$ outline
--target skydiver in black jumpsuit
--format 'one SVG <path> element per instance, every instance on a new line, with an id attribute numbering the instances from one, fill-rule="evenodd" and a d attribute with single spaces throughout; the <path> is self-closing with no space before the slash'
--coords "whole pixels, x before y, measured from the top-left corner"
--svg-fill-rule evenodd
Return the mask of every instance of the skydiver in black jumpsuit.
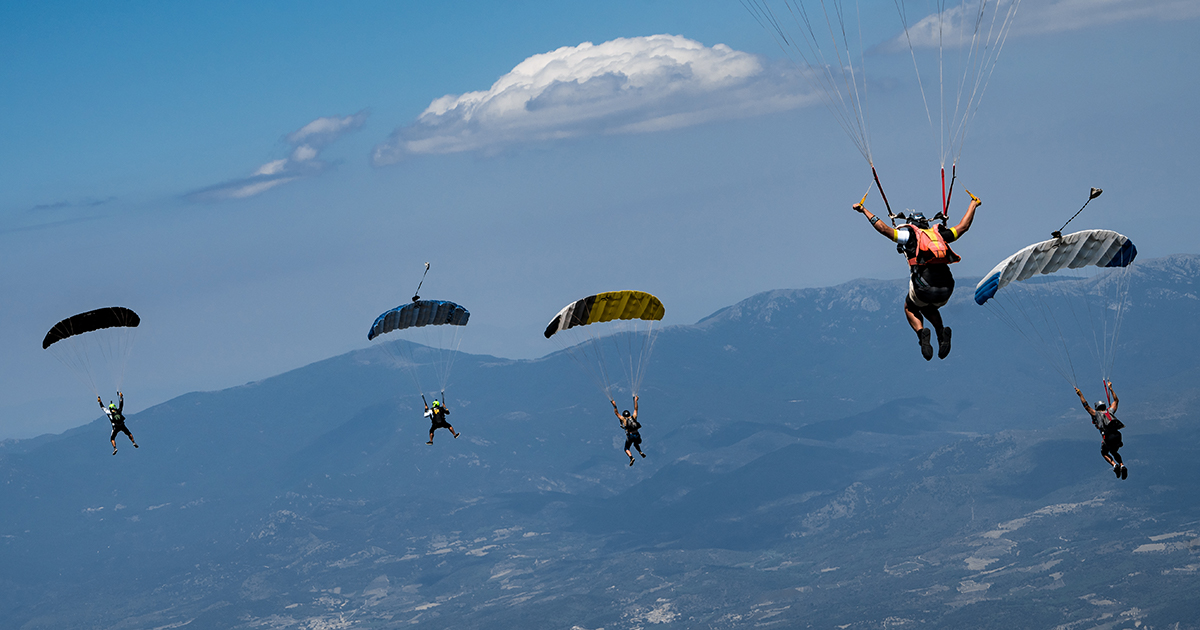
<path id="1" fill-rule="evenodd" d="M 121 432 L 125 433 L 133 444 L 134 448 L 139 448 L 131 433 L 125 424 L 125 419 L 122 413 L 123 409 L 123 394 L 118 391 L 119 405 L 111 403 L 106 407 L 98 395 L 97 401 L 108 417 L 112 426 L 112 432 L 110 436 L 110 441 L 113 447 L 113 456 L 118 450 L 115 441 L 115 437 Z"/>
<path id="2" fill-rule="evenodd" d="M 425 408 L 424 416 L 431 418 L 431 427 L 429 433 L 428 445 L 433 445 L 434 431 L 440 428 L 445 428 L 450 430 L 455 438 L 459 437 L 460 433 L 456 432 L 454 428 L 446 421 L 445 416 L 449 414 L 449 410 L 437 400 L 435 400 L 431 410 L 428 404 Z"/>

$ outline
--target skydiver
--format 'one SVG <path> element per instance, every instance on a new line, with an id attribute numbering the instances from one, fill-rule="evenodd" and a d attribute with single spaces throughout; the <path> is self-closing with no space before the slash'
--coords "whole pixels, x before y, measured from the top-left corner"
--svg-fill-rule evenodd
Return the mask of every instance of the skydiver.
<path id="1" fill-rule="evenodd" d="M 1107 393 L 1111 394 L 1113 402 L 1110 409 L 1104 401 L 1097 401 L 1094 409 L 1090 406 L 1077 386 L 1075 390 L 1084 408 L 1092 418 L 1092 424 L 1102 433 L 1102 442 L 1100 451 L 1106 462 L 1112 466 L 1115 475 L 1120 479 L 1127 479 L 1128 472 L 1118 451 L 1123 445 L 1120 429 L 1125 427 L 1114 415 L 1118 406 L 1119 400 L 1112 388 L 1111 382 L 1105 381 L 1105 388 Z"/>
<path id="2" fill-rule="evenodd" d="M 640 449 L 641 437 L 638 431 L 642 425 L 637 421 L 638 409 L 638 395 L 633 395 L 634 409 L 632 413 L 628 410 L 624 410 L 624 412 L 619 412 L 615 399 L 610 401 L 619 420 L 622 428 L 626 431 L 625 453 L 630 458 L 629 465 L 633 466 L 635 460 L 629 448 L 633 446 L 643 459 L 647 455 Z"/>
<path id="3" fill-rule="evenodd" d="M 112 432 L 110 436 L 110 441 L 113 447 L 113 455 L 117 454 L 118 450 L 115 441 L 115 437 L 121 432 L 125 433 L 135 448 L 139 448 L 131 433 L 125 424 L 125 419 L 122 413 L 123 409 L 123 394 L 118 391 L 119 405 L 111 402 L 106 408 L 100 396 L 97 397 L 98 403 L 107 415 L 112 427 Z"/>
<path id="4" fill-rule="evenodd" d="M 949 243 L 954 242 L 969 230 L 977 208 L 982 202 L 972 194 L 972 201 L 959 224 L 952 229 L 940 224 L 931 229 L 929 220 L 920 213 L 910 213 L 907 224 L 893 228 L 868 211 L 861 201 L 852 208 L 864 215 L 878 232 L 897 243 L 897 250 L 907 258 L 910 265 L 910 284 L 903 308 L 908 322 L 917 335 L 923 358 L 928 361 L 933 357 L 930 331 L 924 327 L 923 318 L 927 318 L 936 332 L 938 343 L 938 357 L 943 360 L 951 351 L 951 328 L 943 325 L 939 309 L 947 303 L 953 292 L 954 280 L 948 264 L 960 261 L 960 257 L 950 249 Z"/>
<path id="5" fill-rule="evenodd" d="M 431 410 L 429 405 L 425 406 L 424 416 L 431 418 L 431 427 L 429 433 L 429 438 L 428 445 L 433 445 L 434 431 L 440 428 L 445 428 L 450 430 L 455 438 L 459 437 L 460 433 L 456 432 L 452 426 L 446 421 L 445 416 L 449 414 L 449 410 L 437 400 L 434 399 Z"/>

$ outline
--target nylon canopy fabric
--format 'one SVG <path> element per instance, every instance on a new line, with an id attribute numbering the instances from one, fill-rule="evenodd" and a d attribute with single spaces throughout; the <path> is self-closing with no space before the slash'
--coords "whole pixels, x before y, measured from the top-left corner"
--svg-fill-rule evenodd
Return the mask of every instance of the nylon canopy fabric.
<path id="1" fill-rule="evenodd" d="M 140 318 L 133 310 L 123 307 L 106 307 L 74 315 L 59 322 L 50 329 L 43 340 L 43 349 L 47 349 L 57 342 L 70 337 L 107 328 L 122 327 L 137 327 L 140 323 Z"/>
<path id="2" fill-rule="evenodd" d="M 1104 267 L 1125 267 L 1132 263 L 1137 253 L 1136 247 L 1127 237 L 1114 231 L 1097 229 L 1077 232 L 1028 246 L 1002 261 L 980 281 L 976 288 L 975 299 L 977 304 L 982 305 L 995 296 L 997 292 L 1012 282 L 1025 280 L 1037 275 L 1054 273 L 1065 268 L 1076 269 L 1089 266 Z"/>
<path id="3" fill-rule="evenodd" d="M 390 310 L 380 315 L 373 324 L 368 334 L 368 341 L 381 335 L 398 330 L 435 325 L 466 326 L 470 315 L 465 308 L 453 302 L 440 300 L 420 300 Z"/>
<path id="4" fill-rule="evenodd" d="M 616 291 L 600 293 L 578 300 L 564 307 L 551 321 L 543 334 L 548 339 L 561 331 L 580 326 L 616 320 L 636 320 L 657 321 L 662 319 L 665 313 L 665 309 L 661 301 L 651 294 L 639 291 Z"/>

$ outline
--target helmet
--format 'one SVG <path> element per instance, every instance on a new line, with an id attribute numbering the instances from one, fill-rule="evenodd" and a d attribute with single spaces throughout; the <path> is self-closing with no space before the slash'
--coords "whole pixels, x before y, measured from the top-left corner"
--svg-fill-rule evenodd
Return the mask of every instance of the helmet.
<path id="1" fill-rule="evenodd" d="M 436 408 L 441 406 L 441 404 L 438 400 L 434 400 L 432 404 L 432 407 Z"/>
<path id="2" fill-rule="evenodd" d="M 1102 411 L 1106 410 L 1107 406 L 1105 402 L 1103 401 L 1098 401 L 1095 406 L 1096 411 Z"/>
<path id="3" fill-rule="evenodd" d="M 627 418 L 631 416 L 631 414 L 629 410 L 624 410 L 623 414 L 622 415 Z"/>
<path id="4" fill-rule="evenodd" d="M 920 229 L 928 229 L 930 224 L 929 220 L 923 216 L 923 214 L 919 212 L 910 212 L 908 219 L 909 223 Z"/>
<path id="5" fill-rule="evenodd" d="M 110 405 L 109 403 L 108 407 L 110 409 L 116 410 L 117 409 L 117 405 L 115 403 L 111 403 L 110 401 Z"/>

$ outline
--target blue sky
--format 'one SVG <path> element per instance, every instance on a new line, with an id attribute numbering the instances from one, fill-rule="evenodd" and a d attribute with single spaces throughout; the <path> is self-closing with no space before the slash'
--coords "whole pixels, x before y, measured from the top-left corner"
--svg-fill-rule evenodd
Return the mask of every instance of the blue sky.
<path id="1" fill-rule="evenodd" d="M 129 305 L 144 316 L 126 383 L 133 411 L 184 392 L 233 386 L 363 346 L 373 317 L 408 298 L 426 260 L 434 265 L 422 295 L 459 301 L 473 311 L 464 350 L 527 358 L 553 351 L 539 333 L 563 304 L 596 291 L 639 287 L 664 299 L 668 323 L 689 323 L 760 290 L 833 284 L 859 277 L 902 278 L 904 262 L 849 209 L 870 181 L 865 161 L 766 33 L 737 0 L 724 1 L 444 3 L 6 3 L 0 9 L 0 286 L 0 394 L 9 405 L 0 438 L 59 431 L 95 418 L 87 390 L 36 343 L 63 316 L 109 304 Z M 1113 228 L 1133 237 L 1144 257 L 1195 251 L 1200 216 L 1189 210 L 1197 139 L 1198 1 L 1034 2 L 1022 6 L 964 148 L 958 178 L 985 200 L 974 230 L 959 246 L 958 277 L 982 274 L 1003 256 L 1059 227 L 1096 185 L 1107 190 L 1072 226 Z M 862 3 L 874 159 L 893 205 L 936 211 L 938 157 L 906 48 L 895 53 L 886 44 L 901 33 L 893 2 Z M 923 2 L 908 2 L 913 15 L 927 15 Z"/>

